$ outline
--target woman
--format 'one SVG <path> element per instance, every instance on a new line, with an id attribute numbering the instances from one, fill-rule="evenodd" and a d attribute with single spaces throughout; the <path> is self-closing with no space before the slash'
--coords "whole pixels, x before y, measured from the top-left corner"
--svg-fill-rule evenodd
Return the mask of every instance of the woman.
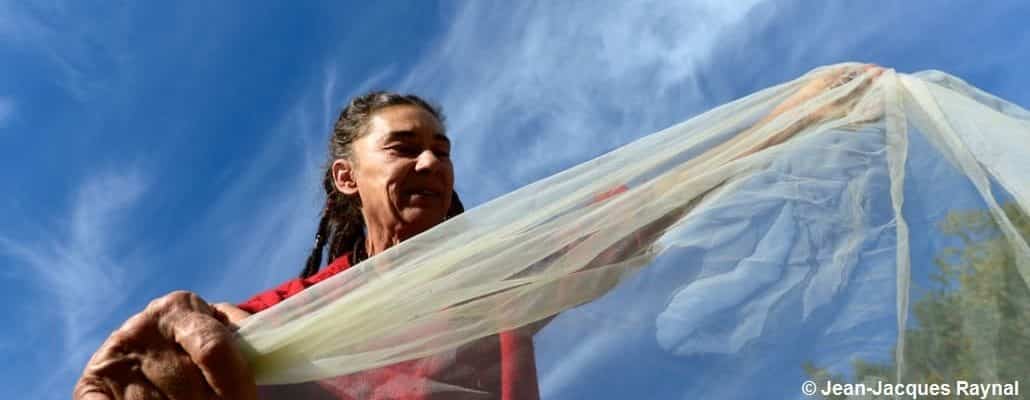
<path id="1" fill-rule="evenodd" d="M 371 256 L 379 253 L 463 211 L 454 188 L 454 175 L 450 155 L 450 139 L 446 136 L 441 111 L 416 96 L 374 92 L 356 98 L 342 111 L 329 144 L 331 160 L 322 182 L 328 196 L 313 250 L 300 277 L 256 296 L 237 307 L 225 304 L 210 306 L 193 293 L 176 292 L 155 301 L 115 332 L 90 361 L 74 393 L 78 399 L 139 398 L 256 398 L 256 389 L 248 368 L 233 341 L 231 324 L 266 308 Z M 345 382 L 293 390 L 331 392 L 335 398 L 429 398 L 442 384 L 489 394 L 476 398 L 535 398 L 537 392 L 529 339 L 508 332 L 466 347 L 453 356 L 468 367 L 465 374 L 456 374 L 450 364 L 430 357 L 348 377 L 355 380 L 380 382 L 368 393 L 347 393 Z M 400 379 L 417 383 L 394 389 L 386 383 Z M 325 246 L 332 262 L 319 272 Z"/>
<path id="2" fill-rule="evenodd" d="M 450 160 L 450 141 L 444 132 L 443 117 L 439 110 L 416 96 L 374 92 L 355 99 L 345 108 L 335 126 L 330 145 L 331 162 L 323 179 L 327 200 L 312 252 L 300 277 L 252 298 L 235 309 L 221 305 L 232 321 L 263 310 L 355 264 L 462 212 L 463 208 L 453 188 L 453 167 Z M 267 388 L 273 398 L 290 397 L 348 399 L 426 399 L 430 398 L 507 399 L 537 399 L 533 354 L 529 338 L 511 331 L 464 346 L 453 352 L 402 363 L 309 385 Z M 332 263 L 319 271 L 325 245 Z"/>
<path id="3" fill-rule="evenodd" d="M 74 390 L 74 400 L 157 399 L 257 399 L 257 390 L 251 372 L 232 336 L 233 323 L 262 310 L 368 257 L 375 255 L 461 212 L 461 204 L 453 190 L 454 178 L 449 145 L 440 112 L 418 97 L 376 92 L 356 98 L 344 110 L 334 128 L 330 146 L 331 161 L 323 182 L 327 195 L 326 207 L 316 235 L 316 244 L 300 277 L 235 307 L 227 304 L 211 305 L 193 293 L 175 292 L 154 301 L 114 332 L 91 358 Z M 428 398 L 450 384 L 468 390 L 458 392 L 483 398 L 530 399 L 538 397 L 530 334 L 506 332 L 459 350 L 446 362 L 432 357 L 355 375 L 360 378 L 308 387 L 337 398 Z M 763 122 L 831 88 L 844 83 L 861 73 L 877 76 L 883 69 L 873 66 L 835 70 L 815 78 L 774 110 Z M 415 389 L 383 389 L 398 377 L 415 378 Z M 845 105 L 838 101 L 813 114 L 829 117 Z M 463 359 L 475 367 L 461 372 L 447 366 Z M 327 245 L 331 263 L 320 272 L 321 254 Z M 648 228 L 647 241 L 656 238 L 665 225 Z M 783 137 L 773 137 L 764 147 L 780 143 Z M 361 391 L 348 391 L 348 385 L 361 386 Z M 804 120 L 804 125 L 819 122 L 822 118 Z M 859 95 L 863 90 L 856 90 L 849 98 Z"/>

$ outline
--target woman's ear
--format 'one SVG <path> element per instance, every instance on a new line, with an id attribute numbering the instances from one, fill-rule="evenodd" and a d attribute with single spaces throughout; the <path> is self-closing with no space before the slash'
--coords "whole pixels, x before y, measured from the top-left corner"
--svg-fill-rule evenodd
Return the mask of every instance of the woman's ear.
<path id="1" fill-rule="evenodd" d="M 333 162 L 331 166 L 334 187 L 342 193 L 349 196 L 357 194 L 358 190 L 352 162 L 344 159 L 338 159 Z"/>

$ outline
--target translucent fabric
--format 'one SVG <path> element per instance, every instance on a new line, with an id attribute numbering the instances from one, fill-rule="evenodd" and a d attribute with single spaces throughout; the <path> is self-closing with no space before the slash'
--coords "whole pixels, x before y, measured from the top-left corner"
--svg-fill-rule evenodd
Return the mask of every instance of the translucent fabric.
<path id="1" fill-rule="evenodd" d="M 240 327 L 239 338 L 262 386 L 318 381 L 448 352 L 502 332 L 521 329 L 532 335 L 541 397 L 560 399 L 613 398 L 808 398 L 804 382 L 852 384 L 947 384 L 954 395 L 960 380 L 1001 391 L 1030 371 L 1030 113 L 936 70 L 908 75 L 888 70 L 877 77 L 856 63 L 819 68 L 796 80 L 752 94 L 477 207 L 250 318 Z M 858 76 L 829 86 L 798 104 L 789 104 L 816 79 L 853 70 Z M 498 398 L 500 394 L 438 382 L 431 390 Z M 839 392 L 815 396 L 841 399 L 856 394 Z M 925 390 L 919 385 L 895 386 L 891 390 Z"/>

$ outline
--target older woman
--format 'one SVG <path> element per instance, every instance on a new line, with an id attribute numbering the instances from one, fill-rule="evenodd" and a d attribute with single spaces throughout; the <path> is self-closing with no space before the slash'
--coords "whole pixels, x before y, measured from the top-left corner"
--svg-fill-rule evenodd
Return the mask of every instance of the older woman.
<path id="1" fill-rule="evenodd" d="M 450 156 L 451 143 L 445 132 L 441 111 L 416 96 L 374 92 L 354 99 L 341 113 L 330 142 L 330 162 L 322 181 L 328 197 L 313 249 L 301 276 L 236 306 L 225 304 L 211 305 L 190 292 L 175 292 L 155 300 L 113 333 L 89 360 L 72 396 L 76 400 L 155 399 L 257 399 L 258 391 L 248 366 L 233 338 L 233 323 L 265 309 L 369 257 L 375 255 L 463 211 L 454 190 L 454 174 Z M 380 399 L 471 398 L 529 399 L 538 398 L 531 338 L 527 332 L 505 332 L 466 346 L 447 356 L 425 358 L 340 378 L 327 384 L 303 386 L 304 397 Z M 773 111 L 772 117 L 856 76 L 854 69 L 826 74 L 810 83 Z M 645 237 L 654 238 L 666 225 L 648 227 Z M 882 69 L 868 65 L 861 71 L 878 76 Z M 328 267 L 320 268 L 326 245 L 330 260 Z"/>
<path id="2" fill-rule="evenodd" d="M 300 277 L 254 297 L 238 307 L 221 306 L 232 320 L 263 310 L 361 261 L 432 227 L 446 219 L 462 212 L 462 206 L 453 188 L 453 169 L 450 159 L 450 141 L 444 132 L 443 117 L 439 110 L 416 96 L 376 92 L 355 99 L 343 112 L 335 126 L 330 148 L 332 162 L 326 171 L 323 183 L 327 197 L 326 207 L 316 235 L 315 246 Z M 530 399 L 538 397 L 531 342 L 527 336 L 512 332 L 505 332 L 462 347 L 453 352 L 405 362 L 312 385 L 268 388 L 271 397 L 290 397 L 348 399 L 426 399 L 430 398 L 505 399 Z M 324 246 L 328 246 L 330 265 L 319 271 Z"/>
<path id="3" fill-rule="evenodd" d="M 90 360 L 75 390 L 76 399 L 185 399 L 218 398 L 247 399 L 256 397 L 256 389 L 248 367 L 234 343 L 231 331 L 234 322 L 261 311 L 367 258 L 379 253 L 463 211 L 455 192 L 450 139 L 446 136 L 441 111 L 416 96 L 374 92 L 354 99 L 341 113 L 329 144 L 331 160 L 322 182 L 328 196 L 313 250 L 300 276 L 235 307 L 227 304 L 210 305 L 192 293 L 176 292 L 156 300 L 114 332 Z M 330 393 L 333 398 L 393 398 L 420 399 L 443 393 L 441 387 L 461 388 L 479 398 L 535 398 L 537 393 L 530 338 L 504 332 L 451 355 L 448 361 L 434 356 L 346 377 L 332 384 L 295 391 Z M 330 264 L 320 271 L 322 255 L 327 245 Z M 348 383 L 361 383 L 362 392 L 347 391 Z M 463 363 L 465 374 L 449 367 L 455 362 Z M 402 386 L 386 384 L 399 379 L 410 383 Z"/>

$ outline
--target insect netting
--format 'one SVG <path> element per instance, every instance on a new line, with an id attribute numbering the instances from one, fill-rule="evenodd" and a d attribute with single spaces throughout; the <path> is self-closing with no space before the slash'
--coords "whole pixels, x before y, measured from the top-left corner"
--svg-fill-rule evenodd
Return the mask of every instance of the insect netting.
<path id="1" fill-rule="evenodd" d="M 874 74 L 855 64 L 819 68 L 796 80 L 752 94 L 477 207 L 244 321 L 238 334 L 267 398 L 304 398 L 303 386 L 334 393 L 337 398 L 390 398 L 425 392 L 444 398 L 543 398 L 547 399 L 628 398 L 806 398 L 802 382 L 870 383 L 943 383 L 955 394 L 957 381 L 1002 385 L 1030 375 L 1030 113 L 941 72 Z M 535 374 L 507 384 L 529 386 L 532 394 L 501 395 L 495 378 L 514 366 L 495 355 L 509 344 L 499 334 L 522 339 L 521 368 Z M 393 365 L 407 365 L 406 369 L 377 374 Z M 834 81 L 844 70 L 850 79 Z"/>

